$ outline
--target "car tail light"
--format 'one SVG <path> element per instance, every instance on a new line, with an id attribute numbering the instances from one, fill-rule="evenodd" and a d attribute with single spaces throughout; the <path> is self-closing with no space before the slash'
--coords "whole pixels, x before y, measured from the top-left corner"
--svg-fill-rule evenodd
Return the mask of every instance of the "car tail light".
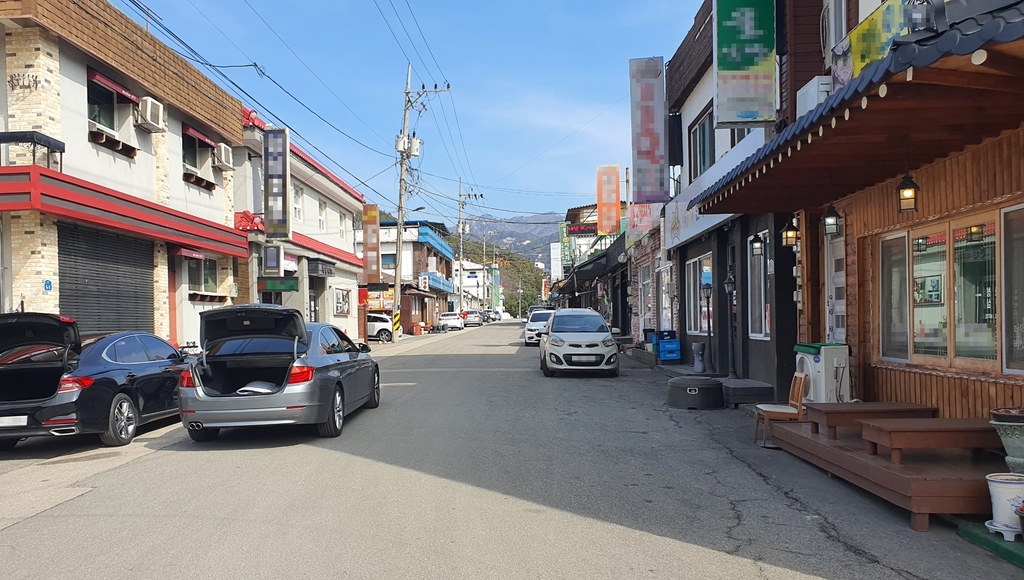
<path id="1" fill-rule="evenodd" d="M 70 324 L 75 322 L 73 318 L 64 315 L 60 315 L 58 320 L 62 323 L 65 323 Z"/>
<path id="2" fill-rule="evenodd" d="M 185 369 L 181 374 L 179 380 L 179 387 L 184 388 L 195 388 L 196 386 L 192 373 L 191 369 Z"/>
<path id="3" fill-rule="evenodd" d="M 307 382 L 312 380 L 315 368 L 308 366 L 293 365 L 291 368 L 288 380 L 288 384 L 293 384 Z"/>
<path id="4" fill-rule="evenodd" d="M 94 379 L 86 376 L 78 377 L 71 377 L 65 376 L 60 379 L 58 393 L 63 392 L 72 392 L 81 390 L 89 387 L 94 383 Z"/>

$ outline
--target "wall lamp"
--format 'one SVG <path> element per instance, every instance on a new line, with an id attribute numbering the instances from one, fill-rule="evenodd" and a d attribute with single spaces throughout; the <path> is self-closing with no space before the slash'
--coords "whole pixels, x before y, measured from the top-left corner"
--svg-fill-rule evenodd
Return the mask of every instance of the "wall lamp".
<path id="1" fill-rule="evenodd" d="M 839 224 L 841 217 L 834 207 L 830 205 L 823 217 L 824 225 L 824 231 L 825 235 L 838 235 L 839 231 Z"/>
<path id="2" fill-rule="evenodd" d="M 915 183 L 908 172 L 903 178 L 898 187 L 898 194 L 899 212 L 903 212 L 916 211 L 916 206 L 917 198 L 920 188 L 916 182 Z"/>

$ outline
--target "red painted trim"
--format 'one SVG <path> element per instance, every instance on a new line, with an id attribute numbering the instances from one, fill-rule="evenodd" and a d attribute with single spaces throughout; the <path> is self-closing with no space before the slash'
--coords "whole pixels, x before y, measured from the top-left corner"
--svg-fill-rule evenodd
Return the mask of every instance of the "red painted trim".
<path id="1" fill-rule="evenodd" d="M 365 203 L 365 197 L 353 188 L 343 180 L 327 169 L 308 154 L 303 151 L 293 143 L 290 146 L 291 152 L 321 173 L 328 179 L 343 189 L 349 195 L 361 203 Z"/>
<path id="2" fill-rule="evenodd" d="M 191 136 L 197 139 L 202 147 L 204 145 L 210 148 L 216 148 L 216 143 L 204 134 L 189 125 L 183 123 L 182 126 L 184 134 Z"/>
<path id="3" fill-rule="evenodd" d="M 87 80 L 96 82 L 110 89 L 116 93 L 121 97 L 137 105 L 140 101 L 139 98 L 126 88 L 93 69 L 89 68 L 87 74 Z"/>
<path id="4" fill-rule="evenodd" d="M 312 250 L 335 259 L 360 268 L 363 266 L 363 260 L 354 254 L 329 245 L 299 233 L 293 232 L 291 241 L 296 244 L 307 249 Z"/>
<path id="5" fill-rule="evenodd" d="M 181 212 L 39 166 L 0 167 L 0 175 L 26 175 L 26 181 L 4 183 L 0 188 L 0 209 L 7 211 L 36 210 L 133 233 L 149 238 L 170 241 L 182 246 L 193 247 L 241 258 L 248 257 L 249 252 L 247 235 L 230 227 L 200 219 L 188 214 Z M 94 215 L 44 203 L 42 194 L 106 212 L 110 217 Z M 3 202 L 3 193 L 30 193 L 30 202 Z M 94 197 L 61 187 L 60 182 L 100 194 L 108 199 Z M 150 224 L 175 232 L 194 236 L 200 240 L 155 230 Z M 136 220 L 139 224 L 124 224 L 118 217 Z M 42 184 L 41 179 L 43 175 L 59 184 Z"/>
<path id="6" fill-rule="evenodd" d="M 261 130 L 266 130 L 267 125 L 264 120 L 260 119 L 256 111 L 248 108 L 243 105 L 242 108 L 242 121 L 243 127 L 253 126 Z"/>

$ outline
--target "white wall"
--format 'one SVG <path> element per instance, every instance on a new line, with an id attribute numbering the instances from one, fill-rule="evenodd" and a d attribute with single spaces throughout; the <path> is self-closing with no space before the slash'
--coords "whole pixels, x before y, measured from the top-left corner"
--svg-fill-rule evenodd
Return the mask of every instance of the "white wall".
<path id="1" fill-rule="evenodd" d="M 689 127 L 698 117 L 708 104 L 712 101 L 714 94 L 714 77 L 710 68 L 700 80 L 680 110 L 683 133 L 683 151 L 682 182 L 684 186 L 689 183 L 690 172 L 689 167 L 690 156 Z M 730 131 L 726 129 L 715 130 L 715 153 L 714 158 L 717 162 L 730 148 Z"/>
<path id="2" fill-rule="evenodd" d="M 328 280 L 328 316 L 324 318 L 339 328 L 348 336 L 354 340 L 365 338 L 359 336 L 358 313 L 358 282 L 356 273 L 337 268 L 336 275 Z M 348 316 L 335 316 L 335 288 L 349 290 L 350 312 Z"/>
<path id="3" fill-rule="evenodd" d="M 223 224 L 225 217 L 225 199 L 220 170 L 212 169 L 212 177 L 217 186 L 212 192 L 186 182 L 182 178 L 183 169 L 182 152 L 182 123 L 189 123 L 189 119 L 183 117 L 180 112 L 170 107 L 165 107 L 167 115 L 168 156 L 170 195 L 170 207 L 210 221 Z M 217 135 L 207 135 L 212 140 L 217 141 Z M 211 174 L 205 174 L 208 178 Z"/>
<path id="4" fill-rule="evenodd" d="M 116 109 L 116 122 L 120 128 L 119 135 L 120 140 L 138 148 L 138 153 L 133 159 L 88 141 L 87 73 L 88 59 L 86 55 L 64 42 L 60 42 L 60 72 L 61 134 L 55 137 L 64 142 L 66 150 L 63 157 L 63 169 L 64 173 L 151 201 L 155 201 L 155 164 L 153 154 L 153 136 L 149 133 L 134 127 L 131 105 L 118 105 Z M 126 87 L 139 97 L 144 95 L 129 83 L 124 83 Z"/>

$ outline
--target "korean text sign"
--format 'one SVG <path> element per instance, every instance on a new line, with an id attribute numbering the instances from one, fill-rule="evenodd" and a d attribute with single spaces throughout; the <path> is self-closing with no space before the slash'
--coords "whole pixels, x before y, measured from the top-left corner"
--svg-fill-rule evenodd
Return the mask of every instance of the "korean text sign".
<path id="1" fill-rule="evenodd" d="M 664 60 L 661 56 L 630 60 L 630 85 L 632 141 L 632 161 L 634 170 L 633 189 L 633 202 L 640 204 L 668 202 L 671 198 L 668 171 L 665 104 Z"/>
<path id="2" fill-rule="evenodd" d="M 775 0 L 715 0 L 714 55 L 715 91 L 714 105 L 716 127 L 723 125 L 744 125 L 773 122 L 776 118 L 777 101 Z"/>

